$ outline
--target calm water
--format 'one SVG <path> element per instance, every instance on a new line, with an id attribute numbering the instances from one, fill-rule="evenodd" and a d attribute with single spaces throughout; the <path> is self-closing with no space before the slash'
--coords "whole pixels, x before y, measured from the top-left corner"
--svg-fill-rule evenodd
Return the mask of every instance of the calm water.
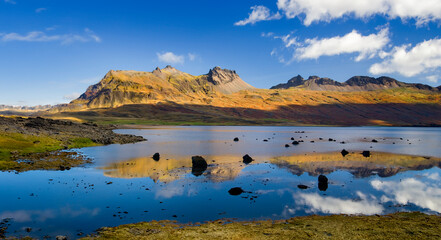
<path id="1" fill-rule="evenodd" d="M 441 128 L 403 128 L 369 127 L 347 128 L 295 127 L 155 127 L 151 128 L 118 130 L 116 132 L 143 135 L 148 141 L 135 144 L 118 145 L 81 149 L 83 153 L 94 159 L 94 164 L 68 171 L 32 171 L 18 174 L 5 172 L 0 173 L 0 219 L 11 218 L 8 235 L 17 236 L 28 235 L 41 238 L 45 236 L 66 235 L 76 239 L 82 233 L 87 234 L 103 226 L 111 226 L 142 221 L 169 219 L 185 222 L 201 222 L 223 218 L 244 220 L 261 219 L 280 219 L 312 214 L 385 214 L 400 211 L 420 211 L 432 214 L 441 214 L 441 146 Z M 192 174 L 191 156 L 202 155 L 210 165 L 199 177 Z M 319 191 L 317 177 L 321 173 L 330 178 L 326 191 Z M 236 196 L 230 195 L 227 190 L 239 186 L 246 192 Z M 255 161 L 247 165 L 241 161 L 244 154 L 249 154 Z M 156 151 L 162 155 L 160 161 L 154 161 L 151 157 Z M 364 158 L 360 153 L 364 150 L 371 151 L 372 157 Z M 346 158 L 339 153 L 343 148 L 351 152 Z M 295 146 L 291 145 L 292 137 L 301 143 Z M 310 188 L 302 190 L 298 188 L 299 183 Z M 238 143 L 232 140 L 238 136 Z"/>

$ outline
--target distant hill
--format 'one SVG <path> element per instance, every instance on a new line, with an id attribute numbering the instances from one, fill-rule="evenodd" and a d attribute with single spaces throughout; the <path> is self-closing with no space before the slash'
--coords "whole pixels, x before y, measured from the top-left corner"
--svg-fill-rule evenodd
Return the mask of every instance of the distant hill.
<path id="1" fill-rule="evenodd" d="M 346 92 L 357 91 L 370 91 L 384 89 L 398 88 L 402 87 L 433 91 L 441 91 L 441 86 L 437 87 L 432 87 L 428 85 L 420 84 L 404 83 L 392 78 L 383 76 L 383 77 L 376 78 L 365 76 L 355 76 L 342 83 L 328 78 L 323 78 L 316 76 L 311 76 L 305 80 L 302 76 L 298 75 L 298 76 L 291 78 L 287 83 L 281 84 L 271 87 L 271 89 L 286 89 L 295 87 L 300 88 L 311 90 L 320 91 L 342 91 Z"/>

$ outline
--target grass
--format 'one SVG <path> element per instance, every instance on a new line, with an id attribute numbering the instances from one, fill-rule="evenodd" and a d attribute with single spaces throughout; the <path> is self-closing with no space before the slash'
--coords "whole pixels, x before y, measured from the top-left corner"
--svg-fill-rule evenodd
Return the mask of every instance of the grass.
<path id="1" fill-rule="evenodd" d="M 124 225 L 116 227 L 100 229 L 96 235 L 87 237 L 82 239 L 441 239 L 441 216 L 427 215 L 416 212 L 413 213 L 398 213 L 381 216 L 351 216 L 343 215 L 298 217 L 286 220 L 275 221 L 227 222 L 222 220 L 193 225 L 180 224 L 170 221 L 155 221 Z"/>
<path id="2" fill-rule="evenodd" d="M 70 152 L 68 153 L 56 152 L 59 150 L 69 148 L 79 148 L 93 146 L 98 146 L 91 139 L 85 138 L 68 138 L 67 143 L 49 136 L 37 136 L 18 133 L 0 132 L 0 171 L 14 170 L 19 171 L 23 171 L 41 169 L 57 169 L 61 166 L 67 166 L 71 167 L 83 164 L 88 161 L 75 153 Z M 20 160 L 27 160 L 24 162 Z"/>

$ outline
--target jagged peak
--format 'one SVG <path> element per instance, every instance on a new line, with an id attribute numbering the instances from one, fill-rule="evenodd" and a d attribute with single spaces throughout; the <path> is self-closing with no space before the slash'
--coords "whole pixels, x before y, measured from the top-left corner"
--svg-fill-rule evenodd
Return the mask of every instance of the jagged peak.
<path id="1" fill-rule="evenodd" d="M 210 69 L 208 74 L 207 75 L 207 80 L 212 83 L 216 85 L 223 84 L 234 81 L 240 79 L 240 78 L 236 72 L 237 71 L 233 70 L 223 69 L 218 66 L 217 66 L 212 69 Z"/>

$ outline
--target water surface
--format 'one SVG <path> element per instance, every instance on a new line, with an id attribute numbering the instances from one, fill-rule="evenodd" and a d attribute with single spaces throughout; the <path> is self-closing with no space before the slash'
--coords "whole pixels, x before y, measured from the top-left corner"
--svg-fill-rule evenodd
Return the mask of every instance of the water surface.
<path id="1" fill-rule="evenodd" d="M 121 129 L 116 132 L 143 135 L 149 141 L 133 144 L 87 148 L 79 150 L 94 159 L 94 164 L 68 171 L 33 171 L 17 174 L 13 172 L 0 172 L 0 219 L 11 218 L 7 235 L 18 236 L 30 235 L 40 238 L 46 236 L 67 235 L 73 238 L 90 233 L 100 227 L 143 221 L 170 219 L 182 222 L 201 222 L 223 218 L 243 220 L 268 219 L 281 219 L 312 214 L 385 214 L 400 211 L 420 211 L 432 214 L 441 214 L 441 163 L 441 128 L 399 128 L 377 127 L 338 128 L 314 127 L 147 127 L 139 129 Z M 208 168 L 195 176 L 190 158 L 195 155 L 203 156 L 208 162 Z M 317 176 L 324 173 L 329 180 L 326 190 L 318 188 Z M 240 186 L 245 192 L 236 196 L 230 195 L 227 190 Z M 241 157 L 248 153 L 255 161 L 249 164 L 244 164 Z M 154 161 L 151 157 L 156 151 L 162 155 L 160 161 Z M 362 156 L 361 151 L 370 151 L 372 155 L 368 159 Z M 345 158 L 339 153 L 343 148 L 350 152 Z M 297 145 L 292 145 L 291 137 L 301 142 Z M 299 184 L 309 187 L 306 189 L 298 189 Z M 236 137 L 240 138 L 238 142 L 232 141 Z"/>

